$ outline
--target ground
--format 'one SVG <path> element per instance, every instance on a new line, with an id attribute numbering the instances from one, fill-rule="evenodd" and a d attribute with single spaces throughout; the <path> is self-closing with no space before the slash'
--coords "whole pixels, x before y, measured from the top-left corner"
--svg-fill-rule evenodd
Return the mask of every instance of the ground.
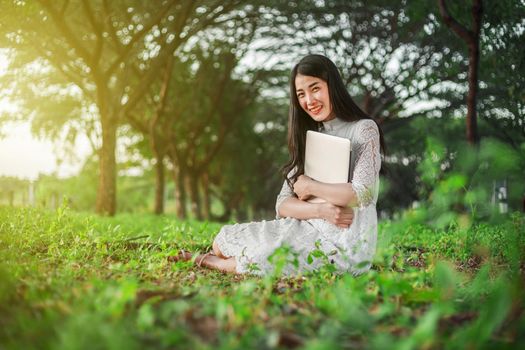
<path id="1" fill-rule="evenodd" d="M 312 275 L 282 278 L 277 274 L 263 278 L 226 274 L 197 268 L 189 262 L 170 263 L 167 258 L 182 249 L 196 252 L 208 250 L 220 224 L 176 220 L 169 216 L 125 215 L 109 218 L 71 212 L 67 207 L 52 212 L 37 209 L 2 207 L 0 211 L 0 348 L 106 349 L 139 348 L 237 349 L 258 348 L 307 348 L 311 349 L 384 348 L 416 349 L 425 348 L 508 348 L 525 345 L 524 282 L 525 216 L 516 213 L 495 223 L 478 223 L 467 228 L 452 224 L 440 230 L 405 220 L 381 223 L 377 253 L 371 272 L 357 277 L 332 275 L 329 266 Z M 287 254 L 285 249 L 275 257 L 276 265 L 287 262 Z"/>

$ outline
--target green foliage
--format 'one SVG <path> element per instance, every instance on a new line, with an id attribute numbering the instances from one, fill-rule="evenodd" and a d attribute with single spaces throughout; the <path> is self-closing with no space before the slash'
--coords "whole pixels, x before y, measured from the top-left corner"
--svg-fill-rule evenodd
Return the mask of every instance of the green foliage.
<path id="1" fill-rule="evenodd" d="M 466 231 L 456 225 L 437 230 L 429 226 L 402 221 L 385 222 L 380 228 L 378 251 L 371 271 L 360 276 L 336 275 L 326 270 L 295 277 L 281 278 L 279 272 L 296 264 L 295 255 L 286 246 L 279 249 L 271 258 L 276 267 L 275 273 L 264 278 L 230 275 L 197 269 L 189 262 L 169 263 L 166 258 L 182 249 L 193 251 L 206 251 L 220 225 L 193 221 L 180 222 L 169 218 L 141 215 L 120 215 L 114 218 L 101 218 L 75 213 L 63 206 L 53 212 L 34 209 L 0 208 L 0 343 L 3 348 L 105 349 L 136 348 L 276 348 L 301 347 L 314 349 L 343 348 L 389 348 L 408 349 L 431 348 L 495 348 L 523 346 L 525 340 L 520 335 L 525 328 L 523 313 L 523 267 L 525 254 L 525 216 L 517 214 L 498 224 L 474 224 Z M 326 255 L 315 248 L 311 253 L 312 261 L 325 259 Z"/>
<path id="2" fill-rule="evenodd" d="M 478 148 L 474 148 L 464 143 L 454 151 L 448 151 L 444 143 L 434 138 L 428 138 L 424 159 L 420 162 L 418 169 L 420 176 L 422 196 L 428 197 L 428 201 L 423 202 L 420 206 L 406 213 L 407 218 L 414 222 L 423 222 L 430 223 L 437 228 L 444 228 L 450 225 L 457 225 L 463 229 L 467 229 L 474 223 L 488 220 L 497 221 L 504 217 L 498 211 L 498 207 L 493 198 L 493 188 L 495 181 L 506 180 L 508 185 L 508 195 L 507 202 L 510 208 L 521 208 L 525 188 L 522 179 L 525 169 L 525 160 L 524 153 L 494 139 L 483 139 Z"/>

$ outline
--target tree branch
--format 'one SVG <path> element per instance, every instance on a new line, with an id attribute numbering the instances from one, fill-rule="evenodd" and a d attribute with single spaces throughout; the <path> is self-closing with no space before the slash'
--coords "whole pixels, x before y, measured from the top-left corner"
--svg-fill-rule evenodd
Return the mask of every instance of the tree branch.
<path id="1" fill-rule="evenodd" d="M 118 54 L 121 54 L 124 48 L 124 46 L 121 42 L 117 36 L 113 26 L 112 16 L 111 14 L 110 5 L 108 0 L 103 0 L 103 3 L 104 17 L 106 21 L 108 32 L 111 38 L 115 45 L 115 49 Z"/>
<path id="2" fill-rule="evenodd" d="M 139 78 L 143 81 L 139 85 L 137 89 L 130 95 L 128 101 L 122 108 L 122 114 L 125 115 L 129 111 L 134 108 L 141 99 L 145 96 L 147 91 L 150 87 L 152 83 L 156 79 L 161 68 L 164 64 L 164 61 L 161 59 L 159 57 L 153 66 L 149 68 L 145 76 Z M 166 54 L 170 54 L 169 52 Z"/>
<path id="3" fill-rule="evenodd" d="M 95 50 L 92 56 L 91 61 L 91 66 L 95 66 L 99 61 L 101 56 L 103 44 L 104 40 L 102 34 L 101 24 L 97 22 L 94 16 L 93 10 L 88 0 L 82 0 L 82 6 L 94 31 L 97 38 Z"/>
<path id="4" fill-rule="evenodd" d="M 81 74 L 71 72 L 74 68 L 67 62 L 61 59 L 62 55 L 53 55 L 45 51 L 35 42 L 32 47 L 54 67 L 58 70 L 68 79 L 80 89 L 82 90 L 85 95 L 93 97 L 92 93 L 86 86 L 84 82 L 80 78 Z"/>
<path id="5" fill-rule="evenodd" d="M 226 136 L 226 132 L 230 129 L 232 124 L 239 118 L 244 110 L 253 102 L 255 94 L 249 94 L 252 98 L 242 94 L 239 95 L 235 104 L 238 108 L 233 118 L 227 118 L 230 114 L 229 113 L 221 112 L 221 119 L 219 135 L 217 142 L 213 146 L 212 148 L 207 150 L 205 158 L 198 164 L 194 163 L 194 168 L 196 168 L 196 173 L 201 174 L 211 161 L 216 155 L 224 143 Z"/>
<path id="6" fill-rule="evenodd" d="M 46 9 L 58 29 L 64 36 L 66 40 L 71 47 L 78 52 L 79 56 L 83 59 L 86 65 L 88 65 L 94 72 L 94 67 L 90 66 L 90 55 L 86 48 L 82 45 L 80 40 L 74 35 L 72 30 L 66 23 L 63 17 L 53 7 L 47 0 L 38 0 L 42 6 Z"/>
<path id="7" fill-rule="evenodd" d="M 475 40 L 473 32 L 469 30 L 459 23 L 456 19 L 452 17 L 446 5 L 445 0 L 438 0 L 439 9 L 444 21 L 446 25 L 454 31 L 458 36 L 462 38 L 465 42 L 470 43 Z M 480 0 L 473 0 L 479 3 Z"/>
<path id="8" fill-rule="evenodd" d="M 159 12 L 156 17 L 147 24 L 133 36 L 129 43 L 124 46 L 122 51 L 119 55 L 113 62 L 104 74 L 109 77 L 127 57 L 129 53 L 132 49 L 135 43 L 141 38 L 150 30 L 156 25 L 164 18 L 176 1 L 173 0 L 161 10 Z"/>
<path id="9" fill-rule="evenodd" d="M 161 115 L 162 115 L 165 108 L 168 93 L 167 93 L 171 79 L 174 59 L 173 55 L 169 55 L 168 60 L 164 74 L 163 81 L 160 90 L 159 94 L 160 100 L 154 113 L 153 117 L 149 123 L 150 143 L 153 150 L 160 154 L 165 152 L 165 150 L 161 152 L 160 147 L 162 143 L 161 137 L 157 131 L 158 129 L 158 122 Z"/>
<path id="10" fill-rule="evenodd" d="M 229 3 L 228 2 L 228 6 L 223 6 L 222 10 L 221 11 L 213 12 L 203 20 L 199 21 L 198 25 L 197 25 L 190 30 L 188 32 L 185 37 L 191 37 L 201 30 L 212 24 L 216 24 L 215 20 L 221 16 L 222 15 L 230 11 L 241 3 L 240 1 L 233 1 Z M 219 4 L 222 1 L 218 1 Z"/>
<path id="11" fill-rule="evenodd" d="M 140 118 L 138 118 L 135 114 L 131 113 L 127 113 L 126 115 L 126 119 L 130 124 L 130 125 L 141 133 L 145 135 L 149 134 L 148 133 L 148 129 L 146 125 L 142 122 Z"/>
<path id="12" fill-rule="evenodd" d="M 65 0 L 63 4 L 61 10 L 60 8 L 60 12 L 61 16 L 64 16 L 67 9 L 69 5 L 70 1 L 69 0 Z"/>
<path id="13" fill-rule="evenodd" d="M 219 83 L 215 89 L 216 93 L 212 100 L 212 107 L 207 117 L 199 126 L 195 131 L 195 135 L 201 135 L 205 128 L 205 127 L 209 125 L 212 119 L 219 107 L 219 104 L 224 93 L 225 92 L 227 83 L 231 75 L 231 73 L 234 67 L 234 61 L 233 57 L 229 57 L 231 58 L 226 62 L 225 66 L 226 66 L 221 79 Z"/>

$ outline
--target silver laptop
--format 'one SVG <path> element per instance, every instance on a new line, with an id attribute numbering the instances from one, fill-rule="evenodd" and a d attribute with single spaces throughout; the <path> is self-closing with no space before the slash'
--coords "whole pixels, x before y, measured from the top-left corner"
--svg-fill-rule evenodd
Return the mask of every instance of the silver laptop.
<path id="1" fill-rule="evenodd" d="M 326 183 L 348 183 L 349 177 L 349 171 L 351 148 L 351 143 L 349 139 L 343 138 L 309 130 L 306 136 L 305 165 L 305 174 L 315 180 Z M 324 202 L 324 200 L 319 198 L 311 198 L 307 202 L 316 203 Z"/>

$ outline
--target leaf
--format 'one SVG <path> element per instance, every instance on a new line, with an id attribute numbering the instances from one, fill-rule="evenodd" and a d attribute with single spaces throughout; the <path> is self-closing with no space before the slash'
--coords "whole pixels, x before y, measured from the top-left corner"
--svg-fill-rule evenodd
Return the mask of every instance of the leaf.
<path id="1" fill-rule="evenodd" d="M 313 262 L 313 258 L 311 253 L 309 254 L 308 254 L 307 258 L 307 262 L 308 264 L 312 264 Z"/>

